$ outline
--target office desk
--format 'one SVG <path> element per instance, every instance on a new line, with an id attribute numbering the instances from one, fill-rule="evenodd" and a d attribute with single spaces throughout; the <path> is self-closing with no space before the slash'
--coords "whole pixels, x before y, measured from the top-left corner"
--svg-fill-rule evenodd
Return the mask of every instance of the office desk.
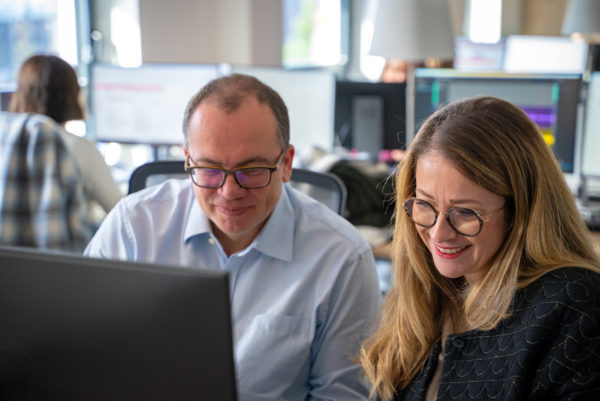
<path id="1" fill-rule="evenodd" d="M 376 258 L 389 259 L 391 254 L 391 243 L 388 242 L 373 248 L 373 252 Z M 600 254 L 600 231 L 590 231 L 590 236 L 592 240 L 592 243 L 597 253 Z"/>
<path id="2" fill-rule="evenodd" d="M 387 242 L 380 245 L 373 247 L 373 253 L 376 258 L 383 259 L 390 259 L 391 257 L 391 242 Z"/>

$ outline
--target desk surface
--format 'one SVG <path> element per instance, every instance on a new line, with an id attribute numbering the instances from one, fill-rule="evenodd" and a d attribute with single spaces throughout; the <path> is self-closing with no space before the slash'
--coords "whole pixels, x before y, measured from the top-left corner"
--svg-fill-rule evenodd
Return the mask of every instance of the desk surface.
<path id="1" fill-rule="evenodd" d="M 389 259 L 391 252 L 391 243 L 385 243 L 383 244 L 373 248 L 373 250 L 375 257 L 385 259 Z M 592 240 L 592 243 L 597 253 L 600 254 L 600 231 L 590 231 L 590 236 Z"/>

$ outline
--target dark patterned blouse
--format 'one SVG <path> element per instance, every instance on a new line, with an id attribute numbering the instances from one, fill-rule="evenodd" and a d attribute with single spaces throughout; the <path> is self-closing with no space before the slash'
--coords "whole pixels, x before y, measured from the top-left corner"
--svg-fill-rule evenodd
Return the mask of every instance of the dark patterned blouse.
<path id="1" fill-rule="evenodd" d="M 513 314 L 491 331 L 471 331 L 447 337 L 442 375 L 437 400 L 496 400 L 500 401 L 523 400 L 600 400 L 600 275 L 579 268 L 563 268 L 547 274 L 527 287 L 518 291 L 515 297 Z M 431 352 L 423 370 L 408 387 L 397 394 L 395 400 L 424 400 L 428 386 L 434 374 L 440 350 L 439 342 Z"/>

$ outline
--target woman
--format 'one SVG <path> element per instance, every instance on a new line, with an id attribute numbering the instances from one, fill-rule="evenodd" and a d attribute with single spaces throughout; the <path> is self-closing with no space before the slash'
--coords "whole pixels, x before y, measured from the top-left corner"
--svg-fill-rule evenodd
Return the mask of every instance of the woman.
<path id="1" fill-rule="evenodd" d="M 416 136 L 398 170 L 396 182 L 398 204 L 393 249 L 395 285 L 386 298 L 379 328 L 363 346 L 360 363 L 380 400 L 551 400 L 600 399 L 600 263 L 589 241 L 588 234 L 556 160 L 532 121 L 518 107 L 497 98 L 478 97 L 458 101 L 443 108 L 428 118 Z"/>
<path id="2" fill-rule="evenodd" d="M 80 98 L 80 89 L 75 71 L 68 63 L 58 57 L 50 55 L 34 55 L 25 61 L 21 67 L 18 76 L 18 85 L 16 91 L 12 94 L 9 110 L 18 113 L 36 113 L 48 116 L 63 126 L 67 121 L 84 119 L 84 111 Z M 89 200 L 96 201 L 106 213 L 115 205 L 122 195 L 101 155 L 92 142 L 62 130 L 63 138 L 71 153 L 75 158 L 83 176 L 85 192 Z"/>

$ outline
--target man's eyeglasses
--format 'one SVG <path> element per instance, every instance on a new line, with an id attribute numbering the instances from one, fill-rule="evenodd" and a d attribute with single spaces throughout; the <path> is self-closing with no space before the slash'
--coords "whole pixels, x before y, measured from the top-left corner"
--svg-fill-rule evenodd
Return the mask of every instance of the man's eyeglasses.
<path id="1" fill-rule="evenodd" d="M 455 207 L 451 208 L 445 213 L 436 210 L 431 204 L 424 200 L 415 197 L 411 197 L 404 202 L 404 208 L 407 214 L 415 224 L 427 228 L 433 227 L 436 223 L 439 215 L 444 214 L 449 224 L 458 234 L 469 237 L 473 237 L 477 235 L 481 232 L 484 222 L 487 222 L 494 213 L 504 208 L 504 206 L 494 210 L 484 217 L 477 212 L 471 209 L 460 207 Z"/>
<path id="2" fill-rule="evenodd" d="M 191 158 L 188 156 L 185 162 L 185 168 L 189 173 L 194 184 L 203 188 L 219 188 L 224 185 L 227 175 L 230 174 L 234 177 L 238 185 L 243 188 L 250 189 L 254 189 L 266 187 L 270 184 L 272 173 L 277 170 L 286 151 L 282 151 L 277 160 L 273 165 L 267 166 L 254 166 L 242 167 L 232 170 L 228 170 L 221 167 L 195 166 L 190 165 Z"/>

